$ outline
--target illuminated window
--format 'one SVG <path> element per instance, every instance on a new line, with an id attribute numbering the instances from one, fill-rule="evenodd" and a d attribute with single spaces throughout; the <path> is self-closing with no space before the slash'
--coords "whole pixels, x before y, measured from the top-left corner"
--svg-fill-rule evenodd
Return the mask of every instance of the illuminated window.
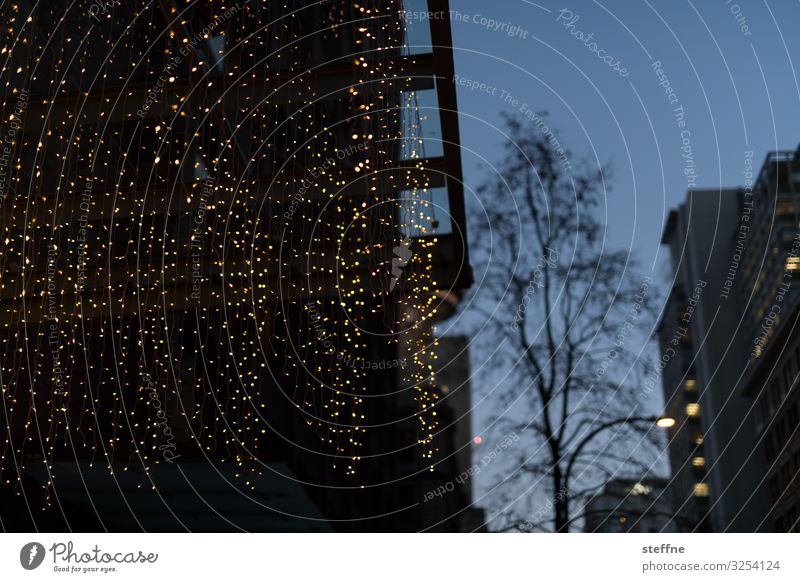
<path id="1" fill-rule="evenodd" d="M 697 432 L 694 436 L 694 442 L 696 445 L 700 445 L 703 443 L 704 439 L 703 435 Z"/>
<path id="2" fill-rule="evenodd" d="M 694 495 L 697 497 L 708 497 L 709 493 L 708 483 L 694 483 Z"/>
<path id="3" fill-rule="evenodd" d="M 698 417 L 700 414 L 700 407 L 699 403 L 688 403 L 686 406 L 686 412 L 687 416 L 692 417 Z"/>
<path id="4" fill-rule="evenodd" d="M 800 257 L 788 257 L 786 260 L 786 271 L 792 271 L 800 269 Z"/>
<path id="5" fill-rule="evenodd" d="M 686 390 L 692 392 L 696 390 L 696 380 L 694 379 L 686 379 L 684 385 Z"/>
<path id="6" fill-rule="evenodd" d="M 703 457 L 693 457 L 692 460 L 692 466 L 695 467 L 700 468 L 705 467 L 706 463 L 705 458 Z"/>
<path id="7" fill-rule="evenodd" d="M 780 216 L 785 216 L 795 214 L 797 210 L 791 199 L 784 199 L 777 202 L 776 214 Z"/>
<path id="8" fill-rule="evenodd" d="M 633 496 L 646 495 L 650 494 L 652 491 L 652 486 L 637 482 L 629 488 L 629 494 Z"/>

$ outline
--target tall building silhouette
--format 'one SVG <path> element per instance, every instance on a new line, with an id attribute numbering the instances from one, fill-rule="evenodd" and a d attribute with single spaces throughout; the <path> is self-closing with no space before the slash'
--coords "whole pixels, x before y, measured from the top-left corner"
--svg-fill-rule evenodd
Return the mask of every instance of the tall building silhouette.
<path id="1" fill-rule="evenodd" d="M 668 431 L 672 482 L 669 486 L 677 500 L 679 527 L 693 531 L 755 531 L 762 528 L 765 506 L 758 459 L 749 453 L 757 447 L 750 404 L 738 388 L 746 363 L 741 331 L 742 304 L 727 282 L 732 262 L 739 254 L 736 232 L 745 211 L 743 191 L 731 189 L 690 190 L 685 202 L 669 214 L 662 241 L 669 246 L 672 268 L 672 287 L 659 328 L 660 352 L 664 368 L 662 374 L 666 413 L 677 420 L 676 426 Z"/>

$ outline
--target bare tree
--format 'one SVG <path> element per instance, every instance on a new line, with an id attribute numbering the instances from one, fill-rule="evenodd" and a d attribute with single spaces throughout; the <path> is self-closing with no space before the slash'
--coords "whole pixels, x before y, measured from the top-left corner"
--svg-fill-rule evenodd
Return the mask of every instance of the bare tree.
<path id="1" fill-rule="evenodd" d="M 482 204 L 471 227 L 474 260 L 480 277 L 470 304 L 481 314 L 480 342 L 502 365 L 484 365 L 486 384 L 498 384 L 494 395 L 499 409 L 496 429 L 521 435 L 522 451 L 515 451 L 513 468 L 496 487 L 495 506 L 500 505 L 501 530 L 525 526 L 533 530 L 550 521 L 555 531 L 568 531 L 584 500 L 621 470 L 645 472 L 659 442 L 653 422 L 642 406 L 642 349 L 653 319 L 650 306 L 651 279 L 633 271 L 635 264 L 629 251 L 608 249 L 603 213 L 609 178 L 609 168 L 573 160 L 541 114 L 533 118 L 506 117 L 508 137 L 501 160 L 478 190 Z M 531 507 L 521 510 L 511 502 L 527 489 L 550 500 L 543 523 L 530 523 Z M 521 501 L 536 504 L 530 493 Z"/>

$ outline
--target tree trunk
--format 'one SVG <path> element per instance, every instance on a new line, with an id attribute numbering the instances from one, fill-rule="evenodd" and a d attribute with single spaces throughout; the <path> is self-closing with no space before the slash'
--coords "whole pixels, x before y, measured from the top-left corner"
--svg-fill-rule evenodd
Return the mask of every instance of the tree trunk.
<path id="1" fill-rule="evenodd" d="M 553 469 L 552 473 L 553 477 L 554 525 L 556 533 L 568 533 L 569 529 L 569 522 L 568 500 L 564 490 L 563 478 L 560 464 L 557 460 L 553 465 Z"/>

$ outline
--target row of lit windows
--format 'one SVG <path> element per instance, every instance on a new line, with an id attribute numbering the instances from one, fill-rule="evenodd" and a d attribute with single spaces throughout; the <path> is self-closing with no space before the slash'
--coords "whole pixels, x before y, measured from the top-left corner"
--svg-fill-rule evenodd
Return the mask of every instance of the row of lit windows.
<path id="1" fill-rule="evenodd" d="M 691 459 L 691 464 L 694 469 L 701 470 L 706 467 L 706 460 L 701 451 L 695 450 L 695 454 Z M 699 418 L 701 410 L 699 402 L 687 402 L 685 410 L 687 417 L 692 418 Z M 695 497 L 708 497 L 709 493 L 708 484 L 703 482 L 694 483 L 693 493 Z M 691 394 L 693 398 L 696 398 L 697 386 L 697 380 L 692 378 L 687 378 L 684 383 L 684 389 L 687 394 Z M 703 437 L 701 433 L 695 432 L 692 437 L 693 444 L 698 448 L 703 442 Z"/>
<path id="2" fill-rule="evenodd" d="M 684 382 L 684 389 L 687 396 L 687 400 L 689 399 L 689 395 L 691 395 L 691 400 L 696 400 L 697 396 L 696 394 L 697 390 L 697 381 L 693 378 L 687 378 Z M 700 416 L 700 404 L 694 401 L 687 402 L 685 409 L 686 415 L 690 418 L 696 418 Z"/>

